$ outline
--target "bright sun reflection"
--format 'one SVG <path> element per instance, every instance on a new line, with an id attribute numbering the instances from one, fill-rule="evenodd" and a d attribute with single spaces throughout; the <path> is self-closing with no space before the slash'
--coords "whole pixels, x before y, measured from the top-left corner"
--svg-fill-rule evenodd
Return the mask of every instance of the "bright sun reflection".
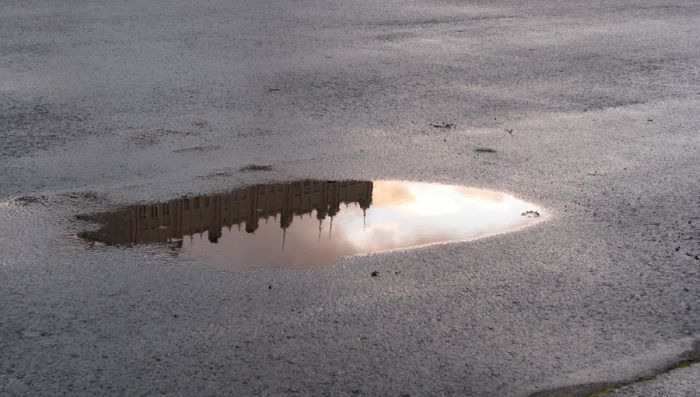
<path id="1" fill-rule="evenodd" d="M 338 222 L 348 241 L 359 251 L 374 251 L 384 249 L 393 249 L 446 241 L 465 240 L 499 232 L 509 228 L 521 226 L 528 223 L 520 214 L 525 211 L 531 209 L 531 205 L 504 193 L 465 188 L 457 186 L 395 181 L 374 182 L 374 191 L 380 198 L 367 213 L 365 221 L 362 225 L 357 216 L 340 214 Z"/>

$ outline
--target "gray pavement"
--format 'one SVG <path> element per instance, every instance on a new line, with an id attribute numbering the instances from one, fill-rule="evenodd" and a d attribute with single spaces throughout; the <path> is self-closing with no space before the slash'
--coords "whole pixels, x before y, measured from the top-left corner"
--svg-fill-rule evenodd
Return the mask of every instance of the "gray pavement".
<path id="1" fill-rule="evenodd" d="M 0 345 L 0 393 L 11 395 L 101 394 L 236 395 L 441 395 L 518 396 L 580 384 L 629 381 L 667 368 L 700 337 L 700 2 L 662 1 L 321 1 L 87 1 L 53 2 L 0 0 Z M 213 272 L 193 258 L 172 255 L 157 247 L 87 248 L 72 236 L 84 228 L 73 216 L 133 203 L 222 190 L 255 182 L 300 178 L 401 179 L 453 183 L 505 191 L 545 206 L 551 219 L 526 230 L 475 241 L 349 258 L 328 269 Z M 694 366 L 651 381 L 648 395 L 683 395 L 686 386 L 698 383 Z M 249 163 L 273 165 L 270 172 L 240 173 L 236 170 Z M 456 123 L 454 130 L 432 128 L 438 122 Z M 39 200 L 20 204 L 12 198 L 29 196 Z M 496 153 L 475 153 L 474 148 L 493 148 Z"/>

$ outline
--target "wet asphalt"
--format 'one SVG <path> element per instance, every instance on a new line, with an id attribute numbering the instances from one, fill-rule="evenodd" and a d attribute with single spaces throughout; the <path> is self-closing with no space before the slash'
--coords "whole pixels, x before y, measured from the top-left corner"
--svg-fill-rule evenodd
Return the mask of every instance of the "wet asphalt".
<path id="1" fill-rule="evenodd" d="M 0 376 L 0 393 L 11 395 L 101 394 L 236 395 L 440 395 L 519 396 L 581 384 L 630 381 L 666 369 L 700 338 L 700 6 L 696 1 L 556 1 L 282 1 L 20 2 L 0 1 Z M 73 236 L 89 226 L 74 217 L 134 203 L 169 200 L 186 194 L 211 193 L 256 183 L 301 179 L 393 179 L 452 183 L 507 192 L 545 207 L 550 219 L 525 230 L 478 240 L 348 258 L 331 268 L 215 272 L 191 258 L 156 247 L 90 247 Z M 623 395 L 689 395 L 697 381 L 697 364 L 625 390 Z M 250 164 L 271 166 L 270 170 L 238 172 Z"/>

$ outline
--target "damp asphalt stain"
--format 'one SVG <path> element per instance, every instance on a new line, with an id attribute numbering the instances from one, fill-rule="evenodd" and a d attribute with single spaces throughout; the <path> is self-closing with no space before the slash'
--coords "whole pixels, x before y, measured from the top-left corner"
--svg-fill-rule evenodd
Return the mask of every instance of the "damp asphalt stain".
<path id="1" fill-rule="evenodd" d="M 332 265 L 347 256 L 422 246 L 431 244 L 469 240 L 515 230 L 542 221 L 521 214 L 530 211 L 542 212 L 542 208 L 504 193 L 452 185 L 399 181 L 345 181 L 301 180 L 290 182 L 254 185 L 217 194 L 182 198 L 160 203 L 130 206 L 111 212 L 79 217 L 100 224 L 97 230 L 83 232 L 78 235 L 91 242 L 127 247 L 139 244 L 161 244 L 191 254 L 213 268 L 221 270 L 236 270 L 260 267 L 314 267 Z"/>
<path id="2" fill-rule="evenodd" d="M 632 380 L 613 382 L 597 382 L 584 384 L 572 385 L 554 389 L 545 390 L 530 394 L 530 397 L 598 397 L 622 390 L 626 387 L 641 382 L 646 382 L 654 379 L 659 375 L 671 372 L 700 362 L 700 340 L 695 340 L 690 350 L 683 352 L 673 363 L 669 364 L 662 368 Z"/>
<path id="3" fill-rule="evenodd" d="M 270 171 L 273 169 L 271 165 L 261 165 L 251 164 L 241 168 L 239 171 L 242 172 L 253 172 L 266 171 Z"/>

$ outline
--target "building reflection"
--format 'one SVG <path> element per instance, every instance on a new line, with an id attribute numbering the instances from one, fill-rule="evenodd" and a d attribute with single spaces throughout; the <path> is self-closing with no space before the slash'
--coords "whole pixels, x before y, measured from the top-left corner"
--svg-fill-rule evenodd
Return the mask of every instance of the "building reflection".
<path id="1" fill-rule="evenodd" d="M 252 234 L 258 229 L 260 220 L 267 222 L 271 219 L 279 222 L 280 227 L 285 230 L 292 224 L 294 217 L 315 213 L 319 223 L 319 230 L 324 219 L 328 217 L 332 219 L 341 209 L 342 204 L 358 204 L 364 211 L 371 206 L 373 183 L 368 181 L 331 181 L 303 180 L 294 182 L 256 185 L 219 194 L 182 198 L 163 203 L 147 205 L 135 205 L 116 212 L 102 214 L 93 219 L 99 221 L 103 226 L 97 231 L 82 233 L 81 237 L 111 245 L 159 243 L 173 241 L 181 241 L 186 236 L 207 232 L 210 242 L 216 243 L 222 235 L 222 229 L 236 227 Z"/>

